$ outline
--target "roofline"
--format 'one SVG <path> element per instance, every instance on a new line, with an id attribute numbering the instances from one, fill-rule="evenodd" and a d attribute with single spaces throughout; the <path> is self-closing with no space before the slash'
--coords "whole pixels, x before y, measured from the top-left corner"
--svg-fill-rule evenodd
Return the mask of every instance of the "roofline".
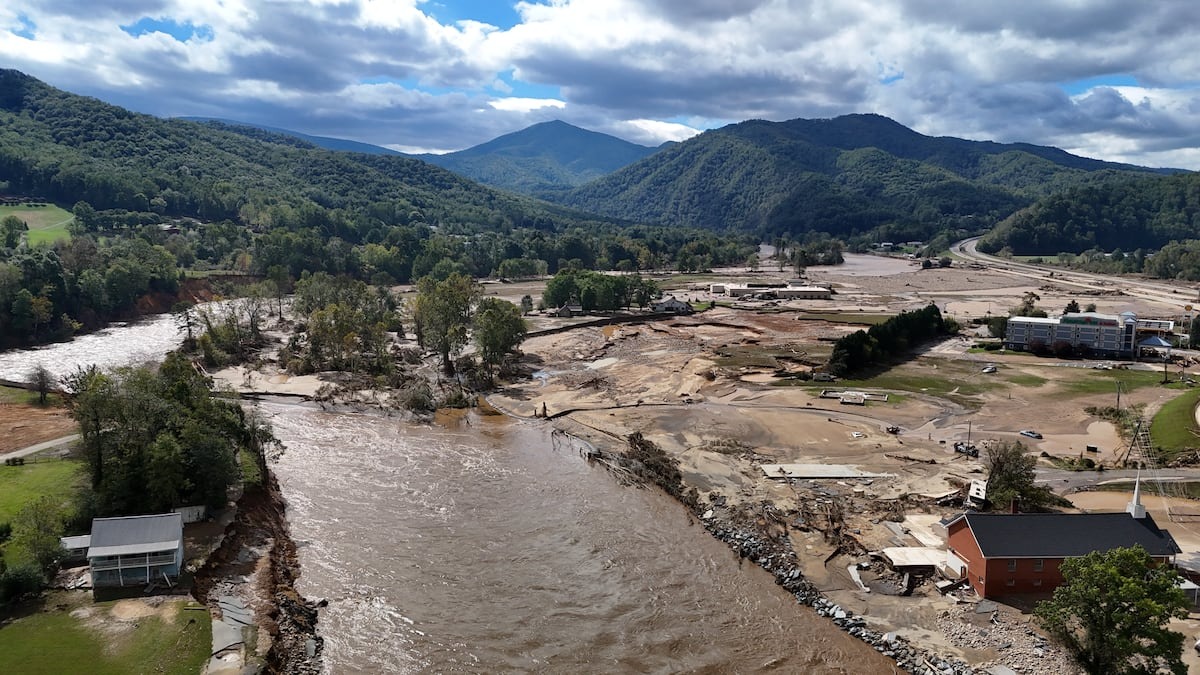
<path id="1" fill-rule="evenodd" d="M 93 518 L 93 521 L 113 521 L 151 518 L 174 517 L 182 518 L 182 514 L 172 511 L 173 512 L 158 514 L 147 514 L 131 516 L 123 516 L 98 518 Z"/>

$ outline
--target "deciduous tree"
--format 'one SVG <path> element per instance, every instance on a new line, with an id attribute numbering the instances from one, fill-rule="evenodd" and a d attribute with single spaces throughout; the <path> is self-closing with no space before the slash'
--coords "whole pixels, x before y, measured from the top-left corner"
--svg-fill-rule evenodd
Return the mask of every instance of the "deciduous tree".
<path id="1" fill-rule="evenodd" d="M 1055 591 L 1051 599 L 1040 603 L 1034 612 L 1043 626 L 1074 655 L 1079 664 L 1089 673 L 1097 675 L 1126 675 L 1168 672 L 1184 675 L 1189 671 L 1181 659 L 1184 635 L 1167 629 L 1170 618 L 1187 618 L 1190 604 L 1183 590 L 1178 587 L 1178 574 L 1154 561 L 1141 546 L 1093 553 L 1063 561 L 1060 568 L 1064 581 Z"/>
<path id="2" fill-rule="evenodd" d="M 489 297 L 480 301 L 473 318 L 473 336 L 482 360 L 489 372 L 503 361 L 504 357 L 513 351 L 524 338 L 526 331 L 525 323 L 517 306 L 502 299 Z"/>
<path id="3" fill-rule="evenodd" d="M 987 492 L 988 500 L 999 507 L 1007 508 L 1014 498 L 1026 509 L 1043 507 L 1054 501 L 1054 494 L 1046 487 L 1035 484 L 1036 457 L 1028 453 L 1025 447 L 1020 443 L 999 443 L 986 452 L 985 467 L 988 473 Z"/>
<path id="4" fill-rule="evenodd" d="M 420 345 L 437 351 L 441 355 L 444 369 L 448 374 L 453 372 L 452 357 L 456 356 L 468 342 L 472 308 L 481 293 L 474 279 L 455 273 L 440 281 L 424 276 L 418 283 L 418 295 L 415 301 L 414 316 Z"/>

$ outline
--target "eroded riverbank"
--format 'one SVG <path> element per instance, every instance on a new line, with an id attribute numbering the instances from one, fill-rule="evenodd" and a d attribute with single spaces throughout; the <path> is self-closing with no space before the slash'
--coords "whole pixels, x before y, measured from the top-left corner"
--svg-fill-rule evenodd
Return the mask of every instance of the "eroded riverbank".
<path id="1" fill-rule="evenodd" d="M 657 490 L 623 487 L 601 468 L 589 465 L 570 444 L 555 446 L 548 427 L 472 412 L 442 427 L 406 424 L 382 415 L 327 413 L 294 406 L 263 404 L 287 450 L 276 466 L 303 568 L 297 589 L 309 597 L 329 599 L 320 619 L 326 672 L 598 672 L 728 672 L 765 670 L 835 673 L 896 672 L 894 663 L 839 630 L 772 584 L 772 577 L 707 534 L 685 510 Z"/>

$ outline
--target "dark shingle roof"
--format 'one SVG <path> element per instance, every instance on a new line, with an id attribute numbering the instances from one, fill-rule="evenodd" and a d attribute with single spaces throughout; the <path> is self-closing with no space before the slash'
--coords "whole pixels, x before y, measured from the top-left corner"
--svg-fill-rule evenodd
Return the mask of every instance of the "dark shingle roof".
<path id="1" fill-rule="evenodd" d="M 1045 558 L 1058 558 L 1080 556 L 1095 551 L 1105 551 L 1120 547 L 1140 545 L 1152 556 L 1169 556 L 1181 551 L 1170 534 L 1160 529 L 1149 515 L 1142 519 L 1136 519 L 1125 513 L 1077 514 L 989 514 L 969 513 L 964 516 L 986 558 L 1038 557 Z"/>
<path id="2" fill-rule="evenodd" d="M 182 516 L 178 513 L 112 518 L 97 518 L 93 520 L 90 544 L 88 554 L 89 558 L 118 555 L 128 555 L 177 550 L 182 537 Z"/>

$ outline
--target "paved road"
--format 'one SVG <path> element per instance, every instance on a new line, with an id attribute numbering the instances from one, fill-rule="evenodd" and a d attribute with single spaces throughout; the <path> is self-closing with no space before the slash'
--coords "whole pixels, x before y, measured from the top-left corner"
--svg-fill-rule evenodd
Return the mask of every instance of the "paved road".
<path id="1" fill-rule="evenodd" d="M 1196 286 L 1178 282 L 1157 282 L 1122 276 L 1104 275 L 1064 269 L 1060 267 L 1046 267 L 1018 261 L 1004 259 L 981 253 L 976 249 L 980 237 L 974 237 L 954 243 L 951 248 L 952 252 L 971 261 L 1015 276 L 1026 277 L 1033 280 L 1077 287 L 1087 290 L 1098 291 L 1120 290 L 1128 295 L 1178 306 L 1181 315 L 1186 304 L 1200 304 Z"/>
<path id="2" fill-rule="evenodd" d="M 55 448 L 69 444 L 79 440 L 80 436 L 77 434 L 73 434 L 23 448 L 12 452 L 0 454 L 0 458 L 5 459 L 23 457 L 37 453 L 46 450 Z"/>
<path id="3" fill-rule="evenodd" d="M 1135 470 L 1107 470 L 1102 472 L 1092 471 L 1070 471 L 1054 468 L 1038 468 L 1035 483 L 1049 486 L 1055 492 L 1060 494 L 1080 488 L 1094 486 L 1102 483 L 1120 480 L 1134 480 L 1139 473 Z M 1157 479 L 1164 481 L 1193 481 L 1200 480 L 1200 468 L 1159 469 Z M 1144 471 L 1141 476 L 1144 483 L 1156 479 Z"/>

